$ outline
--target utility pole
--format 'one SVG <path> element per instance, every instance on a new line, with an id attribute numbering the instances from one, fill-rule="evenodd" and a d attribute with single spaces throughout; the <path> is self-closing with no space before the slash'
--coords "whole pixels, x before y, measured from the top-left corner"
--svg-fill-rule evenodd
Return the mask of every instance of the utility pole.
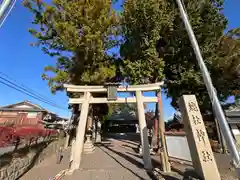
<path id="1" fill-rule="evenodd" d="M 16 0 L 3 0 L 3 1 L 0 5 L 0 27 L 1 27 L 9 14 L 14 6 L 16 2 Z"/>
<path id="2" fill-rule="evenodd" d="M 0 5 L 0 17 L 1 19 L 5 11 L 9 6 L 11 3 L 11 1 L 9 0 L 3 0 L 3 1 Z"/>
<path id="3" fill-rule="evenodd" d="M 191 43 L 195 53 L 198 64 L 202 73 L 203 78 L 210 98 L 211 100 L 213 109 L 216 115 L 216 117 L 219 122 L 220 127 L 226 141 L 226 143 L 231 155 L 235 166 L 239 169 L 240 167 L 240 158 L 233 138 L 228 124 L 225 117 L 223 110 L 219 101 L 217 95 L 207 68 L 203 60 L 199 46 L 195 36 L 188 18 L 188 16 L 185 10 L 181 0 L 176 0 L 176 2 L 180 11 L 181 17 L 184 23 Z"/>

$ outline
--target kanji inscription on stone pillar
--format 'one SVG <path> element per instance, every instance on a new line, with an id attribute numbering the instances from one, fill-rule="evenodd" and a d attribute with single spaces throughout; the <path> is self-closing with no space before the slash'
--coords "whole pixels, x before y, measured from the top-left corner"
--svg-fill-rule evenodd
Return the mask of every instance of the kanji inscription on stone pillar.
<path id="1" fill-rule="evenodd" d="M 208 137 L 201 113 L 199 109 L 197 101 L 195 95 L 183 95 L 181 99 L 179 104 L 183 119 L 185 132 L 186 132 L 188 142 L 194 167 L 198 174 L 205 180 L 219 180 L 221 179 L 219 173 L 214 157 Z"/>

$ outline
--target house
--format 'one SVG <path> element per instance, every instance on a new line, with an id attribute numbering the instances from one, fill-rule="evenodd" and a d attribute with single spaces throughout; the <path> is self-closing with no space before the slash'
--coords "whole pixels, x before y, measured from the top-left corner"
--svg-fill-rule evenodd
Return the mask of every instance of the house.
<path id="1" fill-rule="evenodd" d="M 218 140 L 218 137 L 216 123 L 212 114 L 213 113 L 206 113 L 201 115 L 203 116 L 202 117 L 208 134 L 209 139 L 214 140 Z M 184 131 L 184 124 L 183 120 L 181 116 L 181 112 L 177 111 L 174 115 L 173 120 L 167 122 L 166 125 L 166 131 Z"/>
<path id="2" fill-rule="evenodd" d="M 124 110 L 115 112 L 106 119 L 108 120 L 105 120 L 102 126 L 103 126 L 103 129 L 107 130 L 107 132 L 121 133 L 124 132 L 136 132 L 136 126 L 134 125 L 138 124 L 138 121 L 136 115 L 134 111 L 130 111 L 130 112 L 125 109 Z"/>
<path id="3" fill-rule="evenodd" d="M 50 118 L 52 119 L 46 121 L 46 117 L 43 121 L 43 122 L 46 126 L 47 128 L 54 129 L 65 128 L 63 129 L 68 128 L 70 127 L 70 123 L 69 118 L 65 118 L 56 116 L 55 121 L 51 121 L 54 119 Z"/>
<path id="4" fill-rule="evenodd" d="M 225 106 L 225 116 L 231 130 L 231 132 L 233 136 L 236 141 L 236 143 L 240 145 L 240 105 L 234 104 L 230 104 L 232 105 Z M 210 113 L 203 115 L 203 118 L 206 129 L 207 130 L 209 139 L 221 141 L 222 137 L 220 130 L 216 125 L 217 121 L 214 120 L 214 116 Z M 167 123 L 166 130 L 170 131 L 175 130 L 180 131 L 178 130 L 183 130 L 183 122 L 181 116 L 181 115 L 178 111 L 178 115 L 175 115 L 173 121 Z"/>
<path id="5" fill-rule="evenodd" d="M 41 124 L 40 122 L 45 119 L 53 118 L 52 117 L 52 115 L 50 115 L 54 113 L 50 113 L 45 109 L 38 105 L 37 105 L 25 100 L 25 101 L 9 105 L 1 107 L 0 108 L 0 124 L 4 124 L 21 125 L 34 125 Z"/>
<path id="6" fill-rule="evenodd" d="M 116 111 L 105 120 L 103 125 L 107 130 L 109 132 L 137 132 L 135 131 L 139 132 L 138 125 L 139 123 L 137 114 L 134 110 L 130 111 L 128 109 L 124 109 L 120 111 Z M 152 129 L 154 124 L 154 119 L 155 115 L 154 112 L 148 111 L 149 112 L 145 112 L 145 114 L 146 124 L 148 129 Z"/>
<path id="7" fill-rule="evenodd" d="M 184 125 L 183 126 L 183 121 L 181 117 L 181 114 L 178 110 L 174 115 L 172 120 L 170 120 L 166 122 L 165 123 L 165 130 L 168 131 L 183 131 Z"/>
<path id="8" fill-rule="evenodd" d="M 233 105 L 229 107 L 225 112 L 226 117 L 229 125 L 232 131 L 232 133 L 237 143 L 240 144 L 240 105 Z"/>

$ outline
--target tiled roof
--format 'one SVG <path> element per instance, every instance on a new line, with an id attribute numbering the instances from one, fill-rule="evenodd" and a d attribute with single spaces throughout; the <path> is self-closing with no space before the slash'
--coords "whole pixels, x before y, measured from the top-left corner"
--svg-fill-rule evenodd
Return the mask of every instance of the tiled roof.
<path id="1" fill-rule="evenodd" d="M 135 112 L 122 111 L 124 112 L 115 113 L 111 115 L 108 119 L 111 120 L 137 120 L 137 118 Z"/>
<path id="2" fill-rule="evenodd" d="M 14 106 L 22 105 L 26 105 L 32 107 L 32 109 L 39 109 L 47 111 L 45 109 L 38 105 L 30 102 L 30 101 L 25 100 L 25 101 L 20 102 L 13 104 L 11 104 L 6 106 L 0 107 L 3 108 L 14 108 Z"/>
<path id="3" fill-rule="evenodd" d="M 240 105 L 232 105 L 234 106 L 230 106 L 226 111 L 227 112 L 235 112 L 240 111 Z"/>
<path id="4" fill-rule="evenodd" d="M 17 111 L 32 112 L 44 112 L 47 110 L 41 109 L 27 108 L 12 108 L 8 107 L 10 108 L 0 107 L 0 111 Z"/>
<path id="5" fill-rule="evenodd" d="M 231 121 L 232 123 L 233 121 L 236 122 L 238 121 L 240 124 L 240 105 L 237 105 L 236 104 L 229 106 L 230 107 L 226 110 L 225 111 L 226 117 L 227 117 L 229 122 Z"/>

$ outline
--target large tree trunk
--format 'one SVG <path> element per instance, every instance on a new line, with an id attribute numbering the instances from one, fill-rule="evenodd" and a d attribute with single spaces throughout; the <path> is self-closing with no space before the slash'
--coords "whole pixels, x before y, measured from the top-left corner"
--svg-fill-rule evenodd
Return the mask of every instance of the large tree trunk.
<path id="1" fill-rule="evenodd" d="M 96 123 L 96 137 L 95 142 L 97 143 L 101 143 L 102 138 L 101 135 L 101 128 L 102 122 L 101 118 L 98 117 Z"/>
<path id="2" fill-rule="evenodd" d="M 93 113 L 92 108 L 94 107 L 90 106 L 90 109 L 88 114 L 87 125 L 87 130 L 86 128 L 87 132 L 91 132 L 92 131 L 93 121 Z"/>
<path id="3" fill-rule="evenodd" d="M 92 130 L 92 126 L 93 122 L 92 118 L 89 114 L 87 121 L 87 130 Z"/>
<path id="4" fill-rule="evenodd" d="M 67 131 L 66 136 L 64 148 L 67 149 L 69 145 L 70 137 L 70 133 L 68 132 Z"/>
<path id="5" fill-rule="evenodd" d="M 160 141 L 159 136 L 159 129 L 158 116 L 157 118 L 158 114 L 158 105 L 156 102 L 155 115 L 153 129 L 153 133 L 152 140 L 151 144 L 153 149 L 155 150 L 153 151 L 158 151 L 159 147 L 159 139 Z M 156 91 L 156 95 L 157 97 L 157 93 Z"/>
<path id="6" fill-rule="evenodd" d="M 106 115 L 107 115 L 108 109 L 108 105 L 106 104 L 94 104 L 93 110 L 95 125 L 95 141 L 96 143 L 100 143 L 102 139 L 101 132 L 102 124 L 103 120 L 103 116 Z"/>
<path id="7" fill-rule="evenodd" d="M 94 142 L 96 139 L 96 121 L 97 121 L 95 116 L 93 116 L 92 121 L 92 138 Z"/>
<path id="8" fill-rule="evenodd" d="M 153 149 L 155 150 L 153 151 L 157 151 L 158 149 L 158 140 L 159 142 L 158 138 L 158 134 L 159 130 L 158 125 L 158 120 L 159 119 L 155 118 L 154 121 L 153 131 L 152 140 L 151 144 Z"/>

